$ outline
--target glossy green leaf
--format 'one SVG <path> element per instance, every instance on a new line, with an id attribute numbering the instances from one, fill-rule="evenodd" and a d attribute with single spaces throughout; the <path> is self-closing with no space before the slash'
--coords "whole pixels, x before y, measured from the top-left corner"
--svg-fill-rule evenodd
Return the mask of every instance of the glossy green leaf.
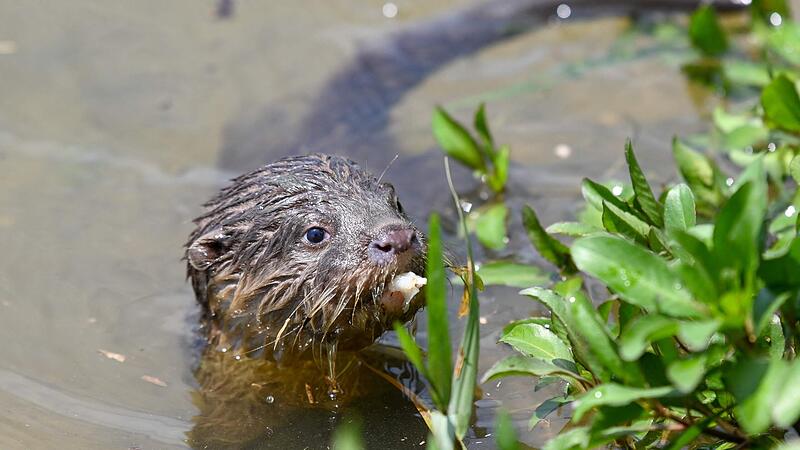
<path id="1" fill-rule="evenodd" d="M 767 42 L 771 50 L 778 54 L 788 62 L 796 66 L 800 66 L 800 25 L 796 22 L 786 20 L 782 26 L 771 28 L 768 37 Z M 782 17 L 789 17 L 785 15 Z"/>
<path id="2" fill-rule="evenodd" d="M 696 422 L 682 432 L 678 437 L 671 441 L 669 446 L 665 450 L 681 450 L 685 448 L 691 448 L 690 444 L 700 437 L 705 429 L 712 423 L 713 418 L 710 417 Z"/>
<path id="3" fill-rule="evenodd" d="M 690 39 L 694 47 L 706 55 L 712 56 L 716 56 L 720 55 L 726 51 L 728 47 L 728 41 L 724 31 L 720 25 L 713 7 L 709 5 L 703 5 L 696 10 L 690 19 L 689 32 Z"/>
<path id="4" fill-rule="evenodd" d="M 706 356 L 701 354 L 697 356 L 692 356 L 687 358 L 674 360 L 668 365 L 666 375 L 674 387 L 683 393 L 688 393 L 693 391 L 699 384 L 705 374 L 706 360 Z"/>
<path id="5" fill-rule="evenodd" d="M 451 343 L 449 335 L 447 300 L 447 283 L 443 260 L 443 251 L 441 239 L 441 229 L 439 216 L 435 213 L 430 216 L 428 230 L 428 251 L 426 272 L 427 282 L 425 289 L 427 303 L 426 308 L 428 319 L 428 370 L 429 380 L 438 398 L 437 406 L 441 409 L 445 408 L 450 398 L 452 371 Z"/>
<path id="6" fill-rule="evenodd" d="M 577 222 L 557 222 L 547 227 L 545 231 L 550 234 L 560 234 L 579 237 L 603 231 L 603 229 L 588 224 Z"/>
<path id="7" fill-rule="evenodd" d="M 545 419 L 548 415 L 555 411 L 564 405 L 573 401 L 573 397 L 555 397 L 546 400 L 536 408 L 528 424 L 528 429 L 531 430 L 540 422 Z"/>
<path id="8" fill-rule="evenodd" d="M 667 266 L 666 261 L 649 251 L 619 237 L 598 235 L 580 238 L 572 246 L 573 259 L 579 269 L 601 280 L 618 293 L 625 301 L 642 307 L 649 311 L 658 311 L 674 317 L 693 317 L 699 314 L 699 305 L 692 301 L 691 295 L 683 286 L 679 279 Z"/>
<path id="9" fill-rule="evenodd" d="M 449 115 L 442 107 L 436 107 L 433 117 L 432 124 L 433 132 L 437 141 L 446 154 L 473 169 L 485 172 L 486 168 L 478 145 L 466 129 Z"/>
<path id="10" fill-rule="evenodd" d="M 481 139 L 483 146 L 487 151 L 487 156 L 494 161 L 495 153 L 495 146 L 493 137 L 486 119 L 485 104 L 481 103 L 476 111 L 474 118 L 474 127 Z"/>
<path id="11" fill-rule="evenodd" d="M 657 201 L 647 180 L 635 156 L 631 141 L 627 140 L 625 150 L 625 157 L 628 165 L 630 178 L 635 195 L 634 199 L 635 203 L 644 214 L 651 224 L 659 227 L 663 227 L 662 213 L 662 205 Z"/>
<path id="12" fill-rule="evenodd" d="M 724 206 L 716 219 L 713 237 L 715 258 L 721 267 L 745 277 L 749 277 L 756 267 L 758 262 L 759 239 L 766 208 L 766 182 L 763 178 L 759 183 L 749 182 L 740 187 Z"/>
<path id="13" fill-rule="evenodd" d="M 365 447 L 361 434 L 361 428 L 358 422 L 355 422 L 351 420 L 337 427 L 336 431 L 334 433 L 332 447 L 333 450 L 363 450 Z"/>
<path id="14" fill-rule="evenodd" d="M 761 103 L 764 110 L 765 121 L 778 128 L 791 132 L 800 133 L 800 96 L 793 81 L 788 78 L 784 73 L 776 77 L 770 84 L 766 86 L 762 92 L 761 99 Z"/>
<path id="15" fill-rule="evenodd" d="M 723 61 L 723 72 L 727 80 L 735 84 L 762 87 L 766 85 L 770 82 L 770 75 L 766 64 L 736 59 Z"/>
<path id="16" fill-rule="evenodd" d="M 603 211 L 603 201 L 607 202 L 612 205 L 625 212 L 636 215 L 637 213 L 626 203 L 621 198 L 614 195 L 608 188 L 589 179 L 585 178 L 582 183 L 581 188 L 582 194 L 587 203 L 589 204 L 599 211 Z"/>
<path id="17" fill-rule="evenodd" d="M 498 285 L 522 288 L 538 285 L 546 284 L 549 280 L 549 276 L 543 270 L 536 266 L 508 261 L 492 261 L 481 265 L 477 269 L 477 273 L 485 285 Z M 461 282 L 460 278 L 456 277 L 454 280 Z"/>
<path id="18" fill-rule="evenodd" d="M 399 344 L 408 358 L 416 368 L 426 379 L 430 379 L 426 366 L 424 363 L 422 351 L 416 343 L 414 339 L 406 329 L 403 324 L 399 322 L 394 322 L 394 329 L 398 337 Z M 433 396 L 436 397 L 435 400 L 439 404 L 438 394 L 434 389 Z"/>
<path id="19" fill-rule="evenodd" d="M 548 441 L 541 450 L 567 450 L 584 449 L 589 448 L 590 431 L 588 427 L 577 427 L 561 433 Z"/>
<path id="20" fill-rule="evenodd" d="M 497 415 L 495 430 L 496 441 L 498 450 L 519 450 L 520 448 L 517 437 L 511 417 L 506 410 L 500 410 Z"/>
<path id="21" fill-rule="evenodd" d="M 507 244 L 506 227 L 506 223 L 509 211 L 507 206 L 503 203 L 496 203 L 483 210 L 479 211 L 474 223 L 476 235 L 481 244 L 488 248 L 496 250 L 504 248 Z"/>
<path id="22" fill-rule="evenodd" d="M 705 350 L 708 346 L 714 333 L 720 328 L 721 324 L 715 320 L 680 322 L 679 325 L 678 336 L 681 341 L 689 350 L 697 352 Z"/>
<path id="23" fill-rule="evenodd" d="M 787 364 L 781 360 L 748 359 L 744 358 L 738 361 L 725 373 L 725 385 L 733 393 L 737 402 L 733 412 L 739 423 L 748 434 L 757 434 L 766 431 L 772 423 L 772 419 L 769 413 L 776 402 L 789 371 Z"/>
<path id="24" fill-rule="evenodd" d="M 652 314 L 648 314 L 639 317 L 633 320 L 623 331 L 619 340 L 619 351 L 622 358 L 628 361 L 633 361 L 637 359 L 642 355 L 652 342 L 673 336 L 678 332 L 678 322 L 673 319 L 664 316 Z"/>
<path id="25" fill-rule="evenodd" d="M 505 188 L 508 176 L 508 171 L 510 160 L 510 147 L 503 145 L 496 153 L 492 160 L 493 164 L 493 170 L 487 177 L 487 182 L 494 192 L 498 193 L 502 192 Z"/>
<path id="26" fill-rule="evenodd" d="M 561 375 L 577 379 L 578 375 L 567 369 L 551 362 L 536 358 L 525 356 L 510 356 L 494 364 L 484 375 L 481 381 L 483 383 L 497 378 L 515 375 L 526 375 L 538 377 L 552 375 Z"/>
<path id="27" fill-rule="evenodd" d="M 559 241 L 548 234 L 541 225 L 540 221 L 532 208 L 526 205 L 522 210 L 522 217 L 523 225 L 527 232 L 528 237 L 533 245 L 542 256 L 564 272 L 568 273 L 574 273 L 576 269 L 570 255 L 569 250 L 566 246 Z"/>
<path id="28" fill-rule="evenodd" d="M 715 165 L 710 159 L 698 152 L 692 149 L 677 139 L 673 139 L 673 154 L 675 161 L 682 176 L 694 193 L 696 201 L 710 207 L 716 207 L 721 203 L 724 197 L 720 185 L 717 181 L 719 177 L 718 170 Z"/>
<path id="29" fill-rule="evenodd" d="M 534 324 L 521 324 L 511 329 L 500 338 L 500 341 L 509 344 L 522 354 L 552 362 L 558 365 L 565 362 L 569 362 L 573 371 L 577 371 L 574 367 L 572 354 L 566 344 L 545 326 Z"/>
<path id="30" fill-rule="evenodd" d="M 790 164 L 790 173 L 792 177 L 796 183 L 800 184 L 800 156 L 795 156 L 792 160 Z"/>
<path id="31" fill-rule="evenodd" d="M 658 398 L 670 395 L 674 393 L 673 388 L 669 386 L 650 388 L 639 388 L 631 387 L 614 383 L 607 383 L 596 387 L 588 391 L 575 401 L 575 407 L 573 415 L 573 422 L 577 422 L 591 409 L 606 405 L 611 406 L 624 406 L 641 399 L 645 399 Z"/>
<path id="32" fill-rule="evenodd" d="M 669 190 L 666 197 L 664 207 L 664 217 L 665 227 L 669 230 L 677 229 L 685 231 L 696 224 L 696 217 L 694 196 L 690 188 L 685 184 L 678 184 Z"/>
<path id="33" fill-rule="evenodd" d="M 644 222 L 638 219 L 631 214 L 626 213 L 609 203 L 604 201 L 603 206 L 602 220 L 604 226 L 609 232 L 616 233 L 642 244 L 647 244 L 650 227 Z"/>
<path id="34" fill-rule="evenodd" d="M 775 402 L 772 406 L 772 418 L 774 423 L 780 427 L 784 428 L 788 428 L 795 424 L 800 418 L 800 385 L 800 360 L 795 359 L 790 365 L 785 374 L 785 378 L 781 380 L 780 392 Z"/>

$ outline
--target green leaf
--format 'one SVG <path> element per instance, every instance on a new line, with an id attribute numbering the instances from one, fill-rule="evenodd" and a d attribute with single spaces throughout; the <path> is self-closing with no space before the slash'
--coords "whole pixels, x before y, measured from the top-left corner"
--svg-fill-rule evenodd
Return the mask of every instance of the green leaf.
<path id="1" fill-rule="evenodd" d="M 590 370 L 596 378 L 605 381 L 611 381 L 612 374 L 617 377 L 634 383 L 639 381 L 641 375 L 619 358 L 616 347 L 599 315 L 585 296 L 579 291 L 569 291 L 566 298 L 552 291 L 538 287 L 534 287 L 520 291 L 520 294 L 530 296 L 542 302 L 551 312 L 557 321 L 564 324 L 571 345 L 571 349 L 575 359 Z M 558 335 L 558 331 L 554 327 L 553 332 Z"/>
<path id="2" fill-rule="evenodd" d="M 551 362 L 536 358 L 525 356 L 512 356 L 496 362 L 484 375 L 481 381 L 483 383 L 498 378 L 516 375 L 530 375 L 538 377 L 552 375 L 564 375 L 571 378 L 579 378 L 578 375 L 563 367 L 561 367 Z"/>
<path id="3" fill-rule="evenodd" d="M 342 425 L 338 426 L 333 436 L 333 442 L 332 446 L 333 450 L 361 450 L 365 448 L 360 429 L 360 424 L 351 420 Z"/>
<path id="4" fill-rule="evenodd" d="M 776 77 L 772 82 L 763 89 L 761 97 L 761 103 L 764 110 L 765 121 L 778 128 L 795 133 L 800 133 L 800 97 L 794 83 L 784 73 Z"/>
<path id="5" fill-rule="evenodd" d="M 520 447 L 517 438 L 513 423 L 510 416 L 507 411 L 502 410 L 498 412 L 496 422 L 495 431 L 497 446 L 498 450 L 519 450 Z"/>
<path id="6" fill-rule="evenodd" d="M 504 191 L 508 176 L 508 170 L 510 159 L 510 148 L 504 144 L 492 159 L 493 167 L 493 171 L 487 176 L 487 182 L 494 192 L 499 193 Z"/>
<path id="7" fill-rule="evenodd" d="M 693 448 L 690 444 L 700 437 L 705 429 L 710 425 L 714 418 L 713 417 L 709 417 L 696 422 L 691 426 L 683 431 L 676 439 L 672 440 L 666 450 L 680 450 L 686 448 Z"/>
<path id="8" fill-rule="evenodd" d="M 432 123 L 433 132 L 437 141 L 446 154 L 471 168 L 486 173 L 486 167 L 478 146 L 474 139 L 464 127 L 450 116 L 443 108 L 437 106 L 434 113 Z"/>
<path id="9" fill-rule="evenodd" d="M 666 196 L 664 208 L 664 220 L 666 229 L 671 230 L 675 229 L 686 230 L 692 227 L 696 224 L 696 218 L 694 196 L 690 188 L 685 184 L 678 184 L 669 190 Z"/>
<path id="10" fill-rule="evenodd" d="M 796 183 L 800 184 L 800 156 L 795 156 L 792 160 L 790 164 L 790 173 L 792 177 Z"/>
<path id="11" fill-rule="evenodd" d="M 577 427 L 561 433 L 548 441 L 541 450 L 563 450 L 584 449 L 589 448 L 589 443 L 590 435 L 588 427 Z"/>
<path id="12" fill-rule="evenodd" d="M 706 55 L 711 56 L 716 56 L 720 55 L 726 51 L 728 47 L 728 42 L 725 33 L 720 25 L 713 7 L 709 5 L 705 5 L 698 8 L 691 17 L 689 28 L 689 34 L 692 45 Z"/>
<path id="13" fill-rule="evenodd" d="M 477 269 L 477 273 L 480 277 L 485 285 L 498 285 L 522 288 L 548 283 L 549 276 L 542 271 L 539 267 L 531 265 L 517 263 L 509 261 L 493 261 L 480 265 Z M 461 282 L 460 277 L 455 277 L 452 281 Z"/>
<path id="14" fill-rule="evenodd" d="M 762 178 L 761 183 L 748 182 L 738 189 L 724 206 L 717 217 L 713 234 L 714 248 L 713 253 L 718 264 L 722 267 L 745 278 L 745 283 L 757 267 L 759 255 L 759 239 L 766 208 L 766 180 Z"/>
<path id="15" fill-rule="evenodd" d="M 614 383 L 607 383 L 596 387 L 587 392 L 575 401 L 575 406 L 572 421 L 577 423 L 589 410 L 602 406 L 624 406 L 641 399 L 647 399 L 664 397 L 674 393 L 673 388 L 669 386 L 650 388 L 638 388 L 626 386 Z"/>
<path id="16" fill-rule="evenodd" d="M 720 327 L 720 323 L 715 320 L 708 321 L 679 322 L 678 338 L 692 351 L 697 352 L 704 351 L 708 346 L 713 335 Z"/>
<path id="17" fill-rule="evenodd" d="M 577 222 L 557 222 L 547 227 L 545 231 L 550 234 L 560 234 L 579 237 L 603 231 L 603 229 L 588 224 Z"/>
<path id="18" fill-rule="evenodd" d="M 609 203 L 604 201 L 602 217 L 604 227 L 610 232 L 620 234 L 642 244 L 647 244 L 650 227 L 644 222 L 638 219 L 631 214 L 626 213 Z"/>
<path id="19" fill-rule="evenodd" d="M 566 246 L 559 241 L 548 234 L 543 228 L 537 216 L 531 207 L 524 205 L 522 211 L 522 220 L 528 236 L 531 242 L 540 254 L 546 259 L 567 274 L 574 273 L 576 269 L 570 255 L 569 250 Z"/>
<path id="20" fill-rule="evenodd" d="M 691 296 L 681 283 L 679 278 L 668 268 L 666 261 L 653 253 L 623 239 L 612 236 L 597 235 L 581 238 L 574 242 L 572 248 L 573 259 L 579 269 L 601 280 L 621 296 L 623 300 L 652 312 L 658 311 L 674 317 L 693 317 L 699 314 L 699 304 L 693 302 Z"/>
<path id="21" fill-rule="evenodd" d="M 429 373 L 423 361 L 422 351 L 416 343 L 414 339 L 400 322 L 394 322 L 394 329 L 397 335 L 401 347 L 408 358 L 417 369 L 426 379 L 430 379 Z M 439 394 L 434 391 L 433 396 L 435 397 Z"/>
<path id="22" fill-rule="evenodd" d="M 486 118 L 485 109 L 485 104 L 481 103 L 476 111 L 474 118 L 474 126 L 478 133 L 486 150 L 487 154 L 491 160 L 495 160 L 495 144 Z"/>
<path id="23" fill-rule="evenodd" d="M 732 392 L 736 399 L 737 405 L 734 409 L 734 414 L 742 428 L 749 434 L 758 434 L 767 430 L 772 422 L 771 416 L 768 412 L 772 410 L 778 398 L 789 371 L 788 365 L 782 360 L 745 359 L 744 357 L 727 370 L 725 376 L 725 385 Z"/>
<path id="24" fill-rule="evenodd" d="M 624 360 L 633 361 L 637 359 L 642 355 L 652 342 L 673 336 L 678 332 L 678 322 L 673 319 L 658 315 L 652 314 L 647 314 L 639 317 L 633 320 L 623 331 L 619 340 L 619 347 L 620 355 Z"/>
<path id="25" fill-rule="evenodd" d="M 481 244 L 490 249 L 497 250 L 504 248 L 507 244 L 506 227 L 506 222 L 509 211 L 507 206 L 503 203 L 496 203 L 480 211 L 474 223 L 476 235 Z"/>
<path id="26" fill-rule="evenodd" d="M 577 369 L 574 366 L 572 354 L 566 344 L 547 328 L 541 325 L 533 324 L 520 324 L 510 330 L 501 337 L 500 341 L 509 344 L 522 354 L 552 362 L 557 365 L 564 365 L 564 361 L 571 364 L 567 366 L 576 373 Z"/>
<path id="27" fill-rule="evenodd" d="M 528 424 L 528 429 L 531 430 L 540 422 L 553 412 L 565 404 L 570 403 L 574 399 L 571 397 L 555 397 L 546 400 L 536 408 Z"/>
<path id="28" fill-rule="evenodd" d="M 635 203 L 648 219 L 650 224 L 659 227 L 663 227 L 662 214 L 662 207 L 656 199 L 648 182 L 634 154 L 631 141 L 627 139 L 625 150 L 625 157 L 628 165 L 630 177 L 635 195 L 634 199 Z"/>
<path id="29" fill-rule="evenodd" d="M 788 251 L 782 256 L 778 258 L 763 261 L 758 269 L 758 276 L 771 288 L 777 290 L 795 289 L 800 288 L 800 237 L 795 237 L 789 247 Z"/>
<path id="30" fill-rule="evenodd" d="M 724 197 L 718 180 L 721 176 L 714 163 L 707 157 L 685 145 L 676 138 L 673 141 L 673 155 L 681 175 L 692 190 L 695 196 L 697 202 L 707 207 L 717 207 L 722 201 Z"/>
<path id="31" fill-rule="evenodd" d="M 770 77 L 768 67 L 763 63 L 756 63 L 744 60 L 736 59 L 723 61 L 723 71 L 726 78 L 732 83 L 749 86 L 763 87 L 770 82 Z"/>
<path id="32" fill-rule="evenodd" d="M 768 36 L 767 42 L 771 50 L 778 54 L 786 61 L 796 66 L 800 66 L 800 24 L 794 21 L 790 22 L 787 20 L 779 27 L 772 28 Z M 790 16 L 782 15 L 785 18 Z"/>
<path id="33" fill-rule="evenodd" d="M 428 379 L 436 393 L 437 407 L 444 410 L 450 399 L 451 379 L 453 371 L 452 367 L 451 344 L 449 333 L 447 301 L 447 283 L 443 260 L 443 251 L 441 239 L 441 229 L 439 215 L 434 213 L 430 216 L 428 230 L 428 251 L 426 272 L 427 282 L 425 288 L 428 323 Z"/>
<path id="34" fill-rule="evenodd" d="M 772 419 L 777 426 L 784 428 L 788 428 L 796 423 L 800 417 L 800 384 L 800 360 L 795 359 L 791 364 L 785 375 L 785 378 L 781 380 L 781 391 L 772 407 Z"/>
<path id="35" fill-rule="evenodd" d="M 456 438 L 453 423 L 440 410 L 430 410 L 430 423 L 431 433 L 428 438 L 427 450 L 455 450 L 455 442 Z"/>
<path id="36" fill-rule="evenodd" d="M 701 355 L 693 356 L 683 359 L 677 359 L 671 362 L 667 368 L 667 377 L 673 385 L 682 393 L 690 393 L 697 387 L 705 374 L 706 356 L 702 354 Z"/>
<path id="37" fill-rule="evenodd" d="M 475 386 L 477 375 L 480 346 L 479 321 L 480 306 L 476 287 L 474 283 L 469 286 L 469 308 L 462 338 L 456 356 L 456 361 L 453 371 L 453 378 L 450 402 L 447 409 L 449 423 L 453 424 L 455 434 L 458 439 L 462 439 L 466 433 L 471 419 L 474 403 Z M 471 241 L 466 237 L 468 261 L 469 266 L 473 265 Z"/>
<path id="38" fill-rule="evenodd" d="M 592 206 L 599 211 L 603 211 L 603 203 L 604 201 L 612 205 L 625 212 L 635 215 L 638 215 L 631 207 L 620 198 L 614 195 L 608 188 L 589 179 L 585 178 L 582 183 L 581 189 L 584 199 Z"/>

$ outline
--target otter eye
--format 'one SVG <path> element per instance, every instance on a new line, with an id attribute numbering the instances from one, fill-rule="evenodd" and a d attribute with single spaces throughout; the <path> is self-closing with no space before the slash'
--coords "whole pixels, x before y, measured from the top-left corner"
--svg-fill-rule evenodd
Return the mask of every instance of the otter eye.
<path id="1" fill-rule="evenodd" d="M 305 239 L 310 243 L 314 244 L 318 244 L 324 241 L 328 234 L 323 228 L 317 227 L 312 227 L 306 231 L 305 235 Z"/>

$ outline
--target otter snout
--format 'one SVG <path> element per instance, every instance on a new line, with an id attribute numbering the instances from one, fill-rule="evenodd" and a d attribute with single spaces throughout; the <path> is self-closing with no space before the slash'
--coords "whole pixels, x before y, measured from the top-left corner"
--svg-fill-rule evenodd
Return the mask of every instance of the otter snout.
<path id="1" fill-rule="evenodd" d="M 373 262 L 380 264 L 387 264 L 393 261 L 398 257 L 412 250 L 416 251 L 419 245 L 416 230 L 408 226 L 395 224 L 386 226 L 378 233 L 376 238 L 369 244 L 368 251 L 368 255 Z"/>

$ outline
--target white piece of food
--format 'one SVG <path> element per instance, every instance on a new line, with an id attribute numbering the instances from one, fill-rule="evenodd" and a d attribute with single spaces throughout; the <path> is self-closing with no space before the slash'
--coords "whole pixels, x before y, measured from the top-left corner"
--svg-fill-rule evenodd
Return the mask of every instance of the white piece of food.
<path id="1" fill-rule="evenodd" d="M 413 272 L 405 272 L 394 277 L 390 282 L 387 287 L 388 294 L 398 293 L 403 296 L 403 313 L 407 312 L 411 301 L 413 298 L 427 282 L 427 279 L 418 275 Z"/>

